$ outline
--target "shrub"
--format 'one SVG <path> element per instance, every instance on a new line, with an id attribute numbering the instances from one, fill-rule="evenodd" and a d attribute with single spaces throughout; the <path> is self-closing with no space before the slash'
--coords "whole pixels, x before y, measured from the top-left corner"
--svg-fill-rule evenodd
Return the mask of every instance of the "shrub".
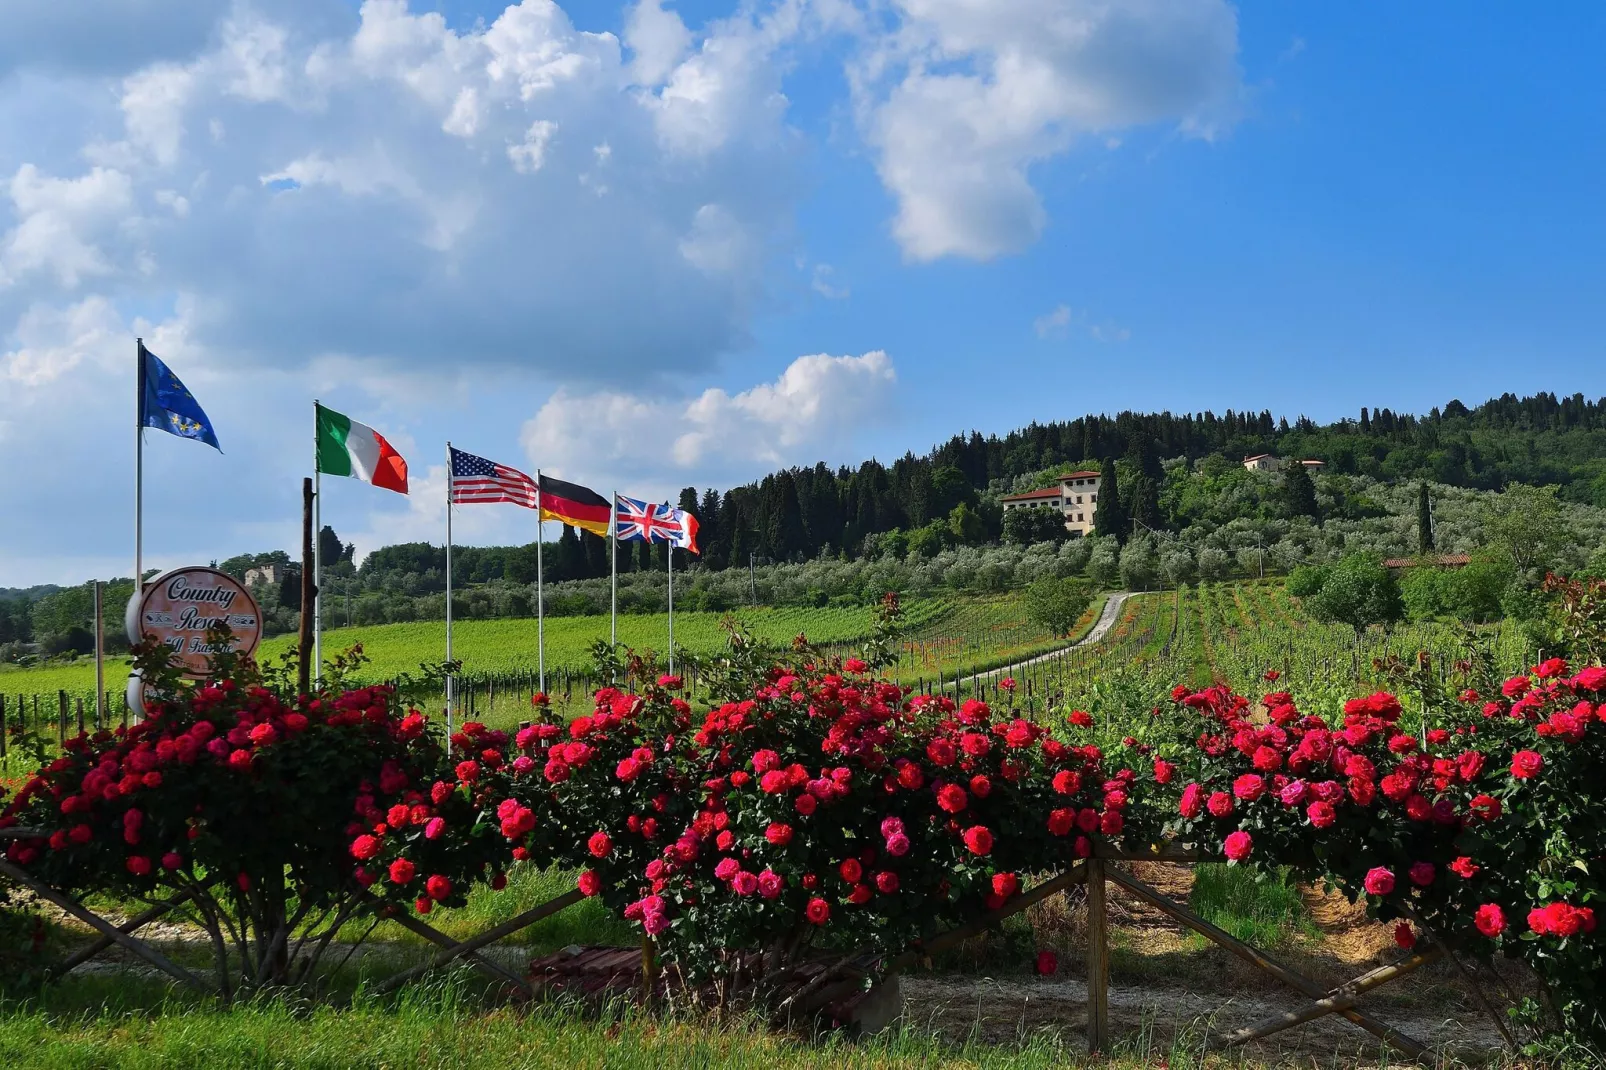
<path id="1" fill-rule="evenodd" d="M 1558 1024 L 1576 1036 L 1606 1041 L 1606 960 L 1593 916 L 1601 903 L 1600 865 L 1606 858 L 1606 808 L 1598 773 L 1606 759 L 1606 669 L 1593 668 L 1571 675 L 1564 661 L 1553 659 L 1505 683 L 1502 696 L 1487 701 L 1470 690 L 1461 696 L 1459 723 L 1416 737 L 1399 726 L 1400 703 L 1387 692 L 1349 701 L 1338 724 L 1300 710 L 1287 692 L 1266 695 L 1259 716 L 1248 701 L 1218 686 L 1198 692 L 1179 687 L 1173 697 L 1205 721 L 1181 724 L 1179 750 L 1185 781 L 1172 827 L 1178 835 L 1222 852 L 1231 862 L 1272 870 L 1285 865 L 1306 881 L 1331 881 L 1380 920 L 1402 918 L 1458 951 L 1486 959 L 1497 953 L 1523 960 L 1543 979 Z M 1530 1020 L 1541 1019 L 1538 1006 L 1525 1007 Z"/>
<path id="2" fill-rule="evenodd" d="M 1096 838 L 1119 841 L 1133 830 L 1153 836 L 1158 816 L 1142 802 L 1151 775 L 1111 763 L 1096 747 L 1074 741 L 1081 726 L 1057 733 L 975 700 L 907 696 L 899 687 L 870 677 L 862 660 L 832 665 L 806 649 L 749 677 L 733 673 L 726 701 L 697 718 L 679 694 L 680 680 L 666 675 L 634 697 L 608 688 L 598 693 L 596 710 L 560 735 L 541 725 L 520 738 L 532 761 L 507 768 L 493 792 L 551 820 L 560 831 L 537 844 L 534 830 L 519 848 L 586 869 L 583 886 L 635 921 L 689 977 L 733 970 L 732 949 L 764 950 L 764 972 L 786 968 L 812 947 L 894 952 L 935 924 L 950 924 L 1006 902 L 1024 890 L 1025 875 L 1088 855 Z"/>
<path id="3" fill-rule="evenodd" d="M 221 658 L 211 682 L 183 686 L 165 663 L 165 648 L 141 648 L 137 663 L 159 697 L 147 702 L 145 719 L 127 728 L 68 739 L 61 756 L 42 767 L 0 815 L 0 825 L 37 828 L 40 838 L 9 841 L 6 857 L 68 893 L 97 893 L 156 902 L 184 893 L 192 897 L 183 909 L 210 934 L 219 980 L 226 997 L 236 981 L 250 988 L 305 979 L 342 924 L 376 909 L 364 888 L 371 886 L 379 901 L 461 904 L 470 882 L 484 874 L 495 845 L 462 822 L 467 809 L 458 795 L 431 788 L 446 760 L 439 735 L 416 710 L 403 710 L 389 686 L 328 692 L 289 702 L 248 665 Z M 368 844 L 405 845 L 413 872 L 375 872 Z M 433 897 L 423 889 L 436 874 L 451 882 L 451 893 Z M 431 837 L 427 830 L 437 818 L 451 824 L 452 835 Z M 229 977 L 229 944 L 238 952 L 238 978 Z"/>

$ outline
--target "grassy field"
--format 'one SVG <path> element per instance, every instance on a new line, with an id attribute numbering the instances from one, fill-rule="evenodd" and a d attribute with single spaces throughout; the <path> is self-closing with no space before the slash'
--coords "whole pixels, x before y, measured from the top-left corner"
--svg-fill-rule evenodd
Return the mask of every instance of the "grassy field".
<path id="1" fill-rule="evenodd" d="M 873 625 L 873 610 L 864 607 L 786 608 L 751 607 L 730 613 L 682 612 L 675 614 L 675 644 L 701 654 L 718 650 L 725 641 L 724 621 L 732 619 L 759 637 L 785 643 L 802 633 L 819 644 L 849 642 L 867 637 Z M 325 630 L 323 638 L 326 657 L 360 642 L 371 662 L 365 672 L 377 679 L 417 670 L 421 664 L 439 663 L 445 656 L 444 622 L 413 622 Z M 537 620 L 523 618 L 454 622 L 454 656 L 463 662 L 464 674 L 534 670 L 537 663 Z M 591 644 L 610 635 L 608 617 L 552 617 L 545 622 L 546 663 L 549 671 L 589 667 Z M 93 694 L 94 674 L 92 659 L 80 659 L 74 663 L 33 668 L 0 667 L 0 694 L 50 695 L 64 689 L 71 695 Z M 668 643 L 668 622 L 666 614 L 620 616 L 619 642 L 638 650 L 665 651 Z M 905 605 L 906 626 L 912 630 L 928 628 L 952 614 L 961 603 L 948 599 L 915 599 Z M 119 696 L 127 683 L 127 658 L 115 658 L 106 663 L 106 689 Z M 260 655 L 268 660 L 294 647 L 296 637 L 287 634 L 263 642 Z M 1007 598 L 1017 620 L 1025 620 L 1017 599 Z"/>

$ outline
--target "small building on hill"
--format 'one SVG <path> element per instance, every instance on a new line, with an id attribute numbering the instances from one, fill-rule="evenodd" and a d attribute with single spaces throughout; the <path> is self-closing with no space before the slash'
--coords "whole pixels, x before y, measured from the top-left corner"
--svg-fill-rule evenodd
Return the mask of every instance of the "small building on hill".
<path id="1" fill-rule="evenodd" d="M 1074 535 L 1083 536 L 1092 533 L 1097 505 L 1100 472 L 1081 470 L 1056 477 L 1057 486 L 1004 496 L 999 500 L 1005 511 L 1024 508 L 1056 508 L 1063 516 L 1066 529 Z"/>
<path id="2" fill-rule="evenodd" d="M 1272 454 L 1262 454 L 1245 457 L 1242 463 L 1245 469 L 1252 472 L 1268 472 L 1272 473 L 1281 472 L 1285 464 L 1283 460 Z M 1326 467 L 1326 462 L 1316 459 L 1303 459 L 1299 462 L 1309 472 L 1313 474 L 1320 471 Z"/>
<path id="3" fill-rule="evenodd" d="M 245 584 L 248 588 L 260 585 L 276 585 L 283 581 L 289 571 L 283 566 L 276 564 L 268 564 L 251 568 L 246 571 L 244 579 Z"/>

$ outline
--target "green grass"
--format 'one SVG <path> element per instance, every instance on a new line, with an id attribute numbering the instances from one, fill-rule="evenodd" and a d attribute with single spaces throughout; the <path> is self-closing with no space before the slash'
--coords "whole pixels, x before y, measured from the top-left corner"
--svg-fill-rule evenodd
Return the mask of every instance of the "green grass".
<path id="1" fill-rule="evenodd" d="M 727 613 L 679 612 L 675 615 L 675 644 L 701 654 L 719 650 L 726 640 L 725 619 L 730 617 L 759 637 L 786 644 L 801 633 L 816 643 L 846 643 L 869 636 L 873 626 L 873 610 L 867 607 L 750 607 Z M 359 642 L 370 661 L 363 674 L 381 679 L 445 660 L 445 622 L 412 622 L 325 630 L 323 637 L 326 658 Z M 537 620 L 515 619 L 457 621 L 453 626 L 454 656 L 462 661 L 464 674 L 534 670 L 537 664 Z M 94 693 L 93 660 L 80 659 L 71 664 L 23 668 L 0 664 L 0 691 L 12 704 L 18 694 L 45 696 L 64 690 L 72 697 Z M 606 616 L 553 617 L 544 622 L 547 670 L 583 670 L 590 666 L 592 643 L 609 637 L 609 620 Z M 668 649 L 667 614 L 620 615 L 618 627 L 620 643 L 642 651 Z M 924 628 L 952 613 L 957 604 L 949 598 L 911 599 L 904 604 L 906 628 Z M 127 658 L 113 658 L 106 663 L 106 689 L 120 696 L 127 683 Z M 295 647 L 296 637 L 286 634 L 263 642 L 259 655 L 265 661 Z"/>
<path id="2" fill-rule="evenodd" d="M 478 997 L 473 982 L 462 973 L 444 981 L 412 987 L 393 1000 L 358 999 L 345 1009 L 304 1005 L 285 999 L 262 999 L 226 1012 L 171 994 L 160 984 L 127 977 L 76 977 L 46 990 L 35 1003 L 0 1005 L 0 1065 L 55 1070 L 112 1067 L 252 1067 L 359 1068 L 450 1067 L 454 1070 L 533 1068 L 608 1070 L 841 1070 L 846 1067 L 888 1070 L 1042 1070 L 1095 1066 L 1115 1070 L 1162 1066 L 1179 1070 L 1252 1066 L 1242 1055 L 1202 1054 L 1195 1037 L 1164 1048 L 1145 1032 L 1119 1040 L 1111 1057 L 1088 1058 L 1075 1025 L 1028 1032 L 1007 1043 L 946 1039 L 920 1022 L 907 1023 L 878 1036 L 857 1041 L 836 1033 L 818 1038 L 771 1030 L 743 1015 L 722 1022 L 707 1016 L 649 1015 L 618 1003 L 589 1014 L 559 1003 L 520 1008 L 489 1006 Z"/>
<path id="3" fill-rule="evenodd" d="M 494 891 L 485 885 L 477 885 L 465 906 L 454 910 L 435 910 L 425 921 L 455 939 L 464 939 L 574 889 L 576 874 L 558 869 L 541 870 L 529 865 L 515 864 L 508 872 L 508 884 L 502 891 Z M 640 929 L 609 912 L 598 899 L 588 898 L 510 937 L 537 957 L 573 944 L 631 946 L 640 942 Z M 377 926 L 372 939 L 422 945 L 426 941 L 390 921 Z M 353 925 L 342 931 L 342 937 L 355 940 L 363 928 Z"/>
<path id="4" fill-rule="evenodd" d="M 1243 942 L 1262 947 L 1284 946 L 1302 937 L 1318 938 L 1320 934 L 1309 919 L 1299 889 L 1283 875 L 1276 879 L 1258 879 L 1252 870 L 1221 864 L 1200 864 L 1194 868 L 1194 883 L 1190 898 L 1191 905 L 1198 914 Z"/>

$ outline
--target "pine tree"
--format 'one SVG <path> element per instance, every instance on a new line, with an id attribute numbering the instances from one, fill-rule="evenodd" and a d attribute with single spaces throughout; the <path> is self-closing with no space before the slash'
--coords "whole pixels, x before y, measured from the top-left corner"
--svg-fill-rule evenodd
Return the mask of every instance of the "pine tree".
<path id="1" fill-rule="evenodd" d="M 1118 539 L 1124 539 L 1128 533 L 1130 522 L 1123 505 L 1116 470 L 1116 460 L 1111 456 L 1102 462 L 1098 505 L 1094 515 L 1094 530 L 1096 534 L 1113 536 Z"/>
<path id="2" fill-rule="evenodd" d="M 1418 540 L 1418 549 L 1421 554 L 1427 554 L 1435 550 L 1430 492 L 1426 481 L 1419 483 L 1417 514 Z"/>
<path id="3" fill-rule="evenodd" d="M 1318 515 L 1318 508 L 1314 484 L 1304 464 L 1298 459 L 1291 459 L 1286 462 L 1284 473 L 1283 492 L 1286 506 L 1291 516 L 1305 516 L 1315 519 Z"/>

